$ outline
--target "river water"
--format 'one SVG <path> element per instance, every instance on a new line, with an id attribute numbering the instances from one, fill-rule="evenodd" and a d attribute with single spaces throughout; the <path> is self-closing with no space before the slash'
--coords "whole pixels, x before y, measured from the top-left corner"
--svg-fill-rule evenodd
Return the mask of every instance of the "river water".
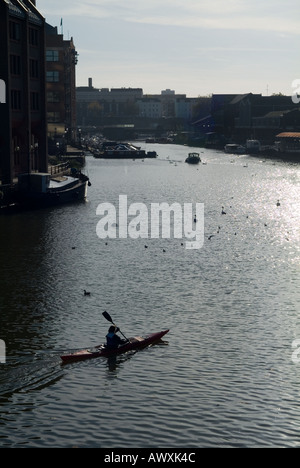
<path id="1" fill-rule="evenodd" d="M 145 149 L 159 152 L 156 160 L 114 161 L 87 159 L 86 171 L 92 182 L 87 202 L 0 218 L 1 253 L 0 315 L 0 338 L 6 343 L 6 364 L 0 364 L 0 447 L 133 447 L 137 448 L 254 447 L 300 447 L 300 355 L 296 340 L 300 338 L 300 270 L 299 234 L 300 218 L 300 165 L 245 156 L 233 156 L 210 150 L 200 150 L 203 164 L 192 166 L 184 163 L 189 149 L 183 146 L 161 145 L 143 145 Z M 149 207 L 151 203 L 204 203 L 205 239 L 202 249 L 186 249 L 185 240 L 176 238 L 122 239 L 100 239 L 95 232 L 100 217 L 95 213 L 100 203 L 107 202 L 117 206 L 120 194 L 127 195 L 129 203 L 141 202 Z M 104 310 L 108 311 L 126 336 L 131 336 L 170 329 L 162 343 L 139 352 L 121 356 L 112 361 L 103 358 L 61 366 L 60 355 L 70 350 L 102 343 L 110 324 L 101 316 Z M 90 297 L 83 296 L 84 288 L 92 293 Z"/>

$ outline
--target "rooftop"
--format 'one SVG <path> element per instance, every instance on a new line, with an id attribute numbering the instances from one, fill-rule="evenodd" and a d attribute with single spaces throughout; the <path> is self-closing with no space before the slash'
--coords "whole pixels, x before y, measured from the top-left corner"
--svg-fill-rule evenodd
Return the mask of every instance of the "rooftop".
<path id="1" fill-rule="evenodd" d="M 284 132 L 279 134 L 275 137 L 278 138 L 299 138 L 300 140 L 300 132 Z"/>

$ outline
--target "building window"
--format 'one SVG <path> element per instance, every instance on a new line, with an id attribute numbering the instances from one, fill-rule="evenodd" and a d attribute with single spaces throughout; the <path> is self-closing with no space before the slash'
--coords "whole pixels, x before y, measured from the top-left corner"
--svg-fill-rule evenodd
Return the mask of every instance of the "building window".
<path id="1" fill-rule="evenodd" d="M 9 35 L 10 39 L 16 41 L 20 41 L 21 39 L 21 24 L 13 21 L 10 21 L 9 26 Z"/>
<path id="2" fill-rule="evenodd" d="M 60 117 L 60 113 L 58 112 L 48 112 L 47 115 L 47 119 L 49 123 L 59 123 L 61 121 Z"/>
<path id="3" fill-rule="evenodd" d="M 33 46 L 38 46 L 39 44 L 39 31 L 37 29 L 29 28 L 29 44 Z"/>
<path id="4" fill-rule="evenodd" d="M 57 71 L 47 71 L 47 81 L 48 83 L 53 82 L 59 82 L 59 72 Z"/>
<path id="5" fill-rule="evenodd" d="M 10 71 L 12 75 L 21 75 L 21 57 L 16 55 L 10 55 Z"/>
<path id="6" fill-rule="evenodd" d="M 31 110 L 34 111 L 38 111 L 39 109 L 39 93 L 35 92 L 31 92 L 30 96 L 31 106 Z"/>
<path id="7" fill-rule="evenodd" d="M 30 77 L 32 78 L 36 78 L 36 80 L 39 76 L 39 62 L 36 60 L 30 59 L 29 63 L 30 67 Z"/>
<path id="8" fill-rule="evenodd" d="M 59 103 L 60 101 L 60 94 L 57 92 L 47 92 L 47 102 L 50 103 Z"/>
<path id="9" fill-rule="evenodd" d="M 12 90 L 11 93 L 11 108 L 14 110 L 20 110 L 21 108 L 21 91 L 17 90 Z"/>
<path id="10" fill-rule="evenodd" d="M 49 62 L 58 62 L 59 60 L 59 52 L 56 50 L 47 50 L 46 53 L 46 61 Z"/>

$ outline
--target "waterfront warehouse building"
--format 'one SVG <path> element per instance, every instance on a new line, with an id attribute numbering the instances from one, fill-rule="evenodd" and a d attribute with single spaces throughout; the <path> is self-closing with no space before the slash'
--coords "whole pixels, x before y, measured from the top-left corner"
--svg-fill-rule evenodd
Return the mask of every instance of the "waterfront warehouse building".
<path id="1" fill-rule="evenodd" d="M 0 74 L 1 92 L 0 115 L 0 185 L 11 184 L 19 174 L 31 172 L 48 172 L 48 160 L 46 122 L 46 89 L 45 44 L 45 20 L 36 7 L 36 0 L 0 0 Z"/>

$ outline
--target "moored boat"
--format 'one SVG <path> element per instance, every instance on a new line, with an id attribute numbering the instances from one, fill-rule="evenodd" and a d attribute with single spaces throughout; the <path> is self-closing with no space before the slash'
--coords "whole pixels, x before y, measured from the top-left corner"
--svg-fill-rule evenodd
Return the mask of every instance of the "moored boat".
<path id="1" fill-rule="evenodd" d="M 238 155 L 244 154 L 246 153 L 246 149 L 244 146 L 236 144 L 227 144 L 224 149 L 225 149 L 225 152 L 229 154 L 240 154 Z"/>
<path id="2" fill-rule="evenodd" d="M 195 153 L 190 153 L 185 161 L 186 163 L 191 164 L 199 164 L 201 161 L 199 153 L 197 153 L 193 152 Z"/>
<path id="3" fill-rule="evenodd" d="M 129 143 L 104 142 L 99 150 L 94 151 L 94 157 L 97 159 L 133 159 L 156 158 L 158 154 L 154 151 L 147 152 L 139 147 L 137 147 Z"/>
<path id="4" fill-rule="evenodd" d="M 283 159 L 295 161 L 300 162 L 300 132 L 284 132 L 276 135 L 275 150 L 275 155 Z"/>
<path id="5" fill-rule="evenodd" d="M 249 154 L 259 154 L 261 151 L 261 145 L 259 140 L 247 140 L 246 145 L 246 153 Z"/>
<path id="6" fill-rule="evenodd" d="M 30 174 L 24 174 L 19 176 L 18 188 L 16 192 L 16 202 L 19 207 L 25 209 L 49 207 L 79 201 L 83 201 L 87 195 L 87 188 L 90 183 L 88 177 L 80 173 L 73 176 L 67 176 L 53 177 L 47 173 L 34 173 Z"/>
<path id="7" fill-rule="evenodd" d="M 107 348 L 105 344 L 96 347 L 91 349 L 84 349 L 70 354 L 62 355 L 61 358 L 64 363 L 75 361 L 79 361 L 101 357 L 108 357 L 125 353 L 132 350 L 141 349 L 158 342 L 170 331 L 166 330 L 157 333 L 153 333 L 144 337 L 134 337 L 129 339 L 128 342 L 116 348 L 112 349 Z"/>

